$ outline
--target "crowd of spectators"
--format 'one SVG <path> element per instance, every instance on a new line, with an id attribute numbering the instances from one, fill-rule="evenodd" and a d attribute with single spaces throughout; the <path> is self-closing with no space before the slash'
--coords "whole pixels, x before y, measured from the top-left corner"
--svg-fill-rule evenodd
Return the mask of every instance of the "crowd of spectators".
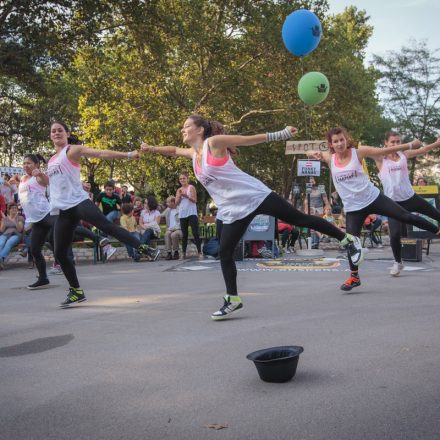
<path id="1" fill-rule="evenodd" d="M 201 256 L 201 242 L 198 231 L 197 198 L 195 187 L 189 183 L 188 173 L 182 172 L 179 177 L 180 186 L 174 195 L 169 195 L 163 204 L 159 204 L 154 196 L 150 195 L 143 199 L 129 190 L 127 185 L 117 186 L 113 180 L 106 182 L 102 191 L 93 195 L 91 182 L 84 182 L 83 186 L 90 198 L 102 211 L 108 220 L 118 223 L 145 244 L 149 244 L 151 240 L 161 238 L 161 223 L 166 225 L 163 235 L 167 260 L 181 259 L 180 246 L 185 259 L 189 228 L 191 225 L 194 241 Z M 18 196 L 19 175 L 4 175 L 0 180 L 0 269 L 3 269 L 9 253 L 19 242 L 24 244 L 19 253 L 24 257 L 28 257 L 29 268 L 34 266 L 30 247 L 31 225 L 27 225 L 20 207 Z M 345 229 L 345 215 L 342 202 L 338 194 L 334 191 L 328 198 L 324 185 L 318 185 L 312 176 L 309 180 L 310 196 L 301 198 L 297 195 L 289 201 L 297 208 L 313 215 L 318 215 L 342 229 Z M 302 231 L 297 227 L 278 221 L 277 226 L 283 252 L 292 253 Z M 363 228 L 369 232 L 371 244 L 378 247 L 382 246 L 381 235 L 374 232 L 378 230 L 387 233 L 388 223 L 386 218 L 372 214 L 367 217 Z M 330 241 L 330 237 L 322 236 L 319 232 L 311 230 L 312 248 L 318 248 L 320 243 Z M 128 256 L 137 262 L 140 258 L 135 249 L 127 246 Z M 414 185 L 427 185 L 427 180 L 423 177 L 419 177 L 414 181 Z M 80 229 L 90 229 L 90 225 L 81 222 Z"/>

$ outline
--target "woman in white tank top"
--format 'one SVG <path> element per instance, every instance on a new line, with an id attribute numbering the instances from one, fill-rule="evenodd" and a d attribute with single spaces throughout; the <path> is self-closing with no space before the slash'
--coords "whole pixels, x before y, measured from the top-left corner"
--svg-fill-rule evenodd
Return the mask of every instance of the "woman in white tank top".
<path id="1" fill-rule="evenodd" d="M 45 162 L 42 156 L 35 154 L 29 154 L 24 157 L 23 168 L 26 174 L 21 179 L 18 190 L 19 200 L 25 214 L 26 224 L 32 224 L 31 239 L 30 249 L 38 272 L 38 280 L 27 287 L 32 290 L 48 287 L 49 283 L 46 271 L 46 263 L 42 252 L 42 248 L 47 238 L 51 242 L 50 232 L 54 225 L 56 217 L 50 215 L 50 205 L 46 196 L 47 186 L 49 182 L 48 177 L 40 170 L 40 163 Z"/>
<path id="2" fill-rule="evenodd" d="M 360 235 L 363 223 L 369 214 L 377 214 L 386 216 L 402 222 L 412 224 L 422 229 L 428 230 L 434 233 L 439 233 L 439 229 L 429 222 L 407 211 L 381 192 L 373 185 L 364 171 L 362 164 L 363 159 L 367 157 L 376 158 L 382 155 L 418 148 L 423 144 L 417 140 L 407 144 L 392 146 L 382 149 L 364 146 L 356 150 L 348 134 L 344 128 L 338 127 L 327 132 L 327 140 L 330 147 L 330 152 L 319 152 L 308 154 L 313 158 L 324 161 L 329 165 L 332 175 L 333 182 L 338 193 L 342 200 L 346 214 L 346 229 L 349 234 Z M 351 276 L 342 284 L 341 289 L 348 292 L 361 284 L 357 265 L 350 261 Z"/>
<path id="3" fill-rule="evenodd" d="M 378 174 L 383 186 L 384 194 L 389 197 L 409 212 L 416 212 L 428 216 L 440 223 L 440 211 L 424 199 L 415 193 L 412 187 L 409 176 L 407 160 L 426 154 L 440 146 L 440 138 L 435 142 L 418 149 L 403 152 L 399 151 L 394 153 L 375 157 L 375 162 L 380 174 Z M 389 226 L 390 243 L 395 261 L 390 271 L 390 275 L 395 277 L 399 275 L 403 267 L 401 253 L 401 235 L 406 236 L 406 226 L 398 220 L 390 218 L 388 222 Z M 390 147 L 401 144 L 401 139 L 399 133 L 393 131 L 386 133 L 384 143 L 385 147 Z"/>
<path id="4" fill-rule="evenodd" d="M 108 150 L 97 150 L 80 145 L 69 145 L 69 139 L 70 133 L 68 128 L 63 122 L 54 122 L 51 126 L 50 136 L 57 153 L 49 160 L 47 174 L 49 178 L 50 199 L 52 211 L 59 214 L 54 227 L 55 255 L 60 264 L 64 274 L 69 283 L 69 290 L 66 300 L 59 306 L 65 308 L 74 303 L 81 302 L 86 300 L 84 293 L 80 287 L 73 261 L 68 257 L 68 250 L 73 240 L 74 232 L 80 220 L 84 220 L 107 234 L 116 238 L 121 242 L 134 248 L 153 259 L 157 259 L 160 251 L 141 244 L 139 240 L 124 229 L 109 221 L 89 198 L 82 186 L 80 171 L 80 163 L 81 157 L 108 159 L 138 159 L 140 154 L 136 151 L 130 152 L 120 152 Z"/>
<path id="5" fill-rule="evenodd" d="M 188 238 L 188 231 L 190 225 L 193 235 L 194 241 L 196 245 L 199 257 L 203 259 L 203 255 L 201 251 L 201 241 L 199 235 L 199 229 L 197 209 L 197 193 L 195 187 L 189 183 L 189 176 L 188 172 L 184 171 L 179 174 L 179 181 L 182 186 L 176 191 L 176 203 L 178 207 L 180 225 L 182 233 L 182 247 L 183 257 L 185 260 Z"/>
<path id="6" fill-rule="evenodd" d="M 307 215 L 299 211 L 257 179 L 245 173 L 234 164 L 232 157 L 236 147 L 243 147 L 267 142 L 287 140 L 296 134 L 297 128 L 287 127 L 279 132 L 259 134 L 251 136 L 223 135 L 223 126 L 217 122 L 210 122 L 199 115 L 192 115 L 186 120 L 182 129 L 183 142 L 191 148 L 159 147 L 142 144 L 142 152 L 175 157 L 184 157 L 192 160 L 194 173 L 213 199 L 218 208 L 218 215 L 223 221 L 219 252 L 223 276 L 226 284 L 226 293 L 223 306 L 211 316 L 213 320 L 221 320 L 226 318 L 233 312 L 242 309 L 243 305 L 237 291 L 237 271 L 233 255 L 236 246 L 254 217 L 259 214 L 270 215 L 301 227 L 308 227 L 338 239 L 342 245 L 347 247 L 352 258 L 358 263 L 362 258 L 362 251 L 359 239 L 346 234 L 322 218 Z"/>

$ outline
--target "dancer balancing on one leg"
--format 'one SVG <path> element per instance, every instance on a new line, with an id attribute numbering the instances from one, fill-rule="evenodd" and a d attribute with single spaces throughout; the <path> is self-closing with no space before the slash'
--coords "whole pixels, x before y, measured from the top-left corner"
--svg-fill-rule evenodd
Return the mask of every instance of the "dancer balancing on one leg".
<path id="1" fill-rule="evenodd" d="M 136 151 L 130 152 L 120 152 L 108 150 L 96 150 L 80 145 L 69 145 L 68 141 L 69 135 L 69 130 L 63 122 L 54 122 L 51 126 L 50 136 L 57 153 L 49 160 L 47 174 L 49 178 L 50 199 L 51 211 L 60 211 L 54 228 L 55 255 L 69 284 L 69 291 L 66 299 L 59 307 L 67 307 L 74 303 L 81 302 L 86 300 L 83 289 L 81 289 L 73 262 L 68 256 L 68 249 L 72 242 L 76 227 L 81 219 L 93 225 L 102 231 L 114 237 L 123 243 L 127 244 L 153 259 L 157 258 L 159 251 L 140 244 L 140 241 L 124 229 L 109 221 L 89 198 L 88 194 L 83 189 L 80 177 L 80 157 L 89 157 L 105 159 L 138 159 L 140 154 Z"/>
<path id="2" fill-rule="evenodd" d="M 360 234 L 365 218 L 372 213 L 386 216 L 390 219 L 395 219 L 402 222 L 411 224 L 434 233 L 439 233 L 439 229 L 430 222 L 407 211 L 388 197 L 382 194 L 367 177 L 362 166 L 362 160 L 366 157 L 374 158 L 386 154 L 418 148 L 422 145 L 420 141 L 415 140 L 411 143 L 378 149 L 373 147 L 364 147 L 356 151 L 348 134 L 344 128 L 338 127 L 327 132 L 327 138 L 330 148 L 330 152 L 321 152 L 309 153 L 310 157 L 327 162 L 330 168 L 335 187 L 343 202 L 346 215 L 346 231 L 351 234 L 356 235 Z M 356 262 L 350 261 L 351 275 L 340 288 L 345 291 L 349 291 L 361 284 Z"/>
<path id="3" fill-rule="evenodd" d="M 47 240 L 53 251 L 53 230 L 57 217 L 56 215 L 50 215 L 50 205 L 46 195 L 46 191 L 49 180 L 40 168 L 40 164 L 45 162 L 44 158 L 38 154 L 28 154 L 24 157 L 23 166 L 25 174 L 21 179 L 18 190 L 19 200 L 24 212 L 27 224 L 32 224 L 31 239 L 31 253 L 34 259 L 38 274 L 38 280 L 34 283 L 28 286 L 28 289 L 34 290 L 48 287 L 49 283 L 46 270 L 46 263 L 42 252 L 42 248 Z M 78 226 L 75 230 L 75 236 L 87 237 L 93 241 L 100 240 L 101 245 L 108 258 L 114 253 L 115 249 L 103 239 L 85 228 Z M 71 248 L 69 248 L 69 257 L 72 258 Z"/>
<path id="4" fill-rule="evenodd" d="M 243 147 L 267 142 L 287 140 L 296 134 L 297 128 L 287 127 L 279 132 L 259 134 L 251 136 L 223 135 L 223 126 L 217 122 L 210 122 L 198 115 L 193 115 L 186 120 L 182 129 L 183 142 L 192 148 L 159 147 L 142 144 L 142 152 L 192 159 L 194 171 L 197 178 L 205 187 L 218 207 L 218 213 L 223 222 L 223 226 L 220 239 L 220 257 L 222 271 L 226 286 L 226 293 L 223 306 L 210 316 L 215 320 L 226 319 L 232 312 L 242 309 L 243 305 L 237 291 L 237 272 L 233 256 L 234 249 L 254 217 L 260 213 L 276 217 L 288 223 L 303 227 L 308 227 L 338 239 L 348 250 L 356 265 L 363 259 L 361 244 L 359 238 L 346 234 L 322 218 L 308 215 L 299 211 L 257 179 L 245 173 L 236 166 L 230 156 L 237 146 Z"/>
<path id="5" fill-rule="evenodd" d="M 392 153 L 375 157 L 374 159 L 379 171 L 379 176 L 383 186 L 384 194 L 393 200 L 407 211 L 420 213 L 440 222 L 440 211 L 424 199 L 415 193 L 410 183 L 407 162 L 407 160 L 423 155 L 440 146 L 440 138 L 437 141 L 429 145 L 424 146 L 416 150 L 399 151 Z M 403 268 L 401 253 L 401 239 L 402 233 L 406 236 L 406 225 L 395 219 L 389 217 L 389 227 L 390 243 L 395 261 L 390 271 L 390 276 L 398 276 Z M 399 133 L 393 131 L 386 133 L 384 143 L 385 147 L 390 147 L 401 144 L 401 139 Z"/>

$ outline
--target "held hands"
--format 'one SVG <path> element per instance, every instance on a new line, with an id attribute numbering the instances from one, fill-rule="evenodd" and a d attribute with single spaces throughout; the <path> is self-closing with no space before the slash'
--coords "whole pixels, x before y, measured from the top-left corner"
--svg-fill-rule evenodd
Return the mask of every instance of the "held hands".
<path id="1" fill-rule="evenodd" d="M 145 143 L 142 143 L 141 146 L 141 153 L 152 153 L 153 149 L 152 151 L 153 147 L 152 146 Z"/>
<path id="2" fill-rule="evenodd" d="M 130 160 L 138 160 L 140 157 L 140 153 L 136 150 L 132 150 L 134 151 L 129 152 L 127 158 Z"/>
<path id="3" fill-rule="evenodd" d="M 422 147 L 423 145 L 423 144 L 420 140 L 415 138 L 415 139 L 410 142 L 410 146 L 411 145 L 413 146 L 409 149 L 418 149 Z"/>
<path id="4" fill-rule="evenodd" d="M 310 151 L 312 152 L 307 152 L 307 157 L 312 158 L 316 160 L 322 161 L 323 160 L 323 156 L 322 152 L 318 151 Z"/>

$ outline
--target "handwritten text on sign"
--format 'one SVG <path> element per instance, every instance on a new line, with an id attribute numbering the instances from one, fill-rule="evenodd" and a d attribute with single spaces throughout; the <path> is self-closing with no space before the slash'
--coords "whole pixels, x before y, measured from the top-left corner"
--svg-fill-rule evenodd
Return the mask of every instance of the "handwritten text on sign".
<path id="1" fill-rule="evenodd" d="M 320 176 L 321 163 L 320 161 L 304 160 L 298 160 L 298 163 L 297 176 Z"/>
<path id="2" fill-rule="evenodd" d="M 286 141 L 286 147 L 285 154 L 301 154 L 305 155 L 308 152 L 317 151 L 321 152 L 328 151 L 329 148 L 325 140 L 313 140 L 309 141 Z"/>

